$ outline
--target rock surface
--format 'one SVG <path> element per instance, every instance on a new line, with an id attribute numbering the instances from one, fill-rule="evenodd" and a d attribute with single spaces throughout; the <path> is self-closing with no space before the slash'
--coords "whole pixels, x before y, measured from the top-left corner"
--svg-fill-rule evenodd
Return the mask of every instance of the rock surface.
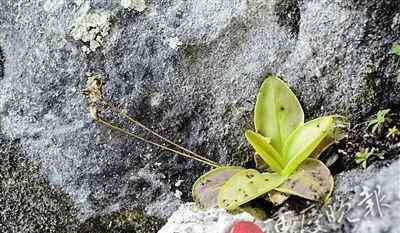
<path id="1" fill-rule="evenodd" d="M 343 195 L 350 191 L 355 193 L 354 198 L 350 204 L 354 207 L 349 211 L 348 215 L 351 220 L 357 220 L 353 227 L 353 232 L 361 233 L 384 232 L 400 232 L 400 215 L 399 211 L 400 205 L 400 161 L 397 161 L 390 165 L 379 169 L 375 168 L 369 169 L 363 172 L 357 171 L 346 172 L 338 178 L 340 181 L 337 192 Z"/>
<path id="2" fill-rule="evenodd" d="M 274 0 L 205 0 L 147 1 L 143 12 L 122 8 L 120 1 L 50 0 L 35 1 L 19 0 L 1 0 L 0 5 L 0 110 L 1 130 L 7 138 L 19 139 L 25 158 L 40 163 L 40 171 L 54 187 L 58 187 L 71 198 L 82 220 L 97 214 L 133 208 L 144 209 L 147 214 L 165 219 L 182 203 L 175 193 L 183 192 L 182 200 L 190 200 L 190 187 L 196 177 L 206 170 L 206 166 L 174 156 L 117 134 L 93 123 L 86 109 L 86 102 L 81 92 L 85 85 L 88 71 L 102 74 L 107 82 L 107 94 L 145 124 L 169 138 L 222 163 L 242 164 L 251 153 L 243 136 L 244 128 L 252 128 L 252 114 L 256 91 L 267 72 L 279 74 L 290 83 L 301 100 L 309 117 L 326 112 L 344 113 L 355 119 L 361 118 L 374 109 L 399 105 L 400 99 L 395 58 L 387 53 L 392 43 L 400 38 L 400 6 L 397 0 L 380 1 Z M 80 20 L 91 14 L 107 15 L 105 23 L 82 28 L 86 36 L 74 37 L 74 29 L 83 25 Z M 180 180 L 184 181 L 178 188 L 174 185 Z"/>

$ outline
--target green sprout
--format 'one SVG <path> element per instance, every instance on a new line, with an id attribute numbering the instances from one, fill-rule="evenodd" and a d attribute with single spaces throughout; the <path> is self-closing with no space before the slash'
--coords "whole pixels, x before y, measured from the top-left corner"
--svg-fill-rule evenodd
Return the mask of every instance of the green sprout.
<path id="1" fill-rule="evenodd" d="M 399 57 L 400 57 L 400 43 L 398 42 L 396 43 L 394 43 L 391 48 L 390 50 L 390 54 L 393 54 Z"/>
<path id="2" fill-rule="evenodd" d="M 377 149 L 373 148 L 372 149 L 366 148 L 367 149 L 363 149 L 356 153 L 355 158 L 356 163 L 361 165 L 364 169 L 367 167 L 367 163 L 370 158 L 372 157 L 376 157 L 380 159 L 384 159 L 384 153 L 378 151 Z"/>
<path id="3" fill-rule="evenodd" d="M 395 126 L 390 128 L 389 127 L 388 132 L 386 136 L 387 138 L 391 138 L 394 139 L 400 135 L 400 130 Z"/>
<path id="4" fill-rule="evenodd" d="M 367 128 L 373 127 L 372 128 L 372 133 L 375 133 L 376 131 L 380 131 L 384 124 L 389 118 L 387 115 L 390 111 L 390 109 L 384 109 L 386 110 L 381 110 L 377 112 L 374 118 L 370 119 L 367 123 Z"/>

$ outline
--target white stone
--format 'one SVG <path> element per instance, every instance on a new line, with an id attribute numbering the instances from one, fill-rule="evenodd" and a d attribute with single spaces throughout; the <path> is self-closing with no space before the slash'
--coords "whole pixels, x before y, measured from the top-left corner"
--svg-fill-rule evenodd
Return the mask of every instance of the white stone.
<path id="1" fill-rule="evenodd" d="M 183 180 L 177 180 L 175 184 L 175 187 L 179 187 L 183 182 Z"/>
<path id="2" fill-rule="evenodd" d="M 176 50 L 183 44 L 179 39 L 180 38 L 174 37 L 172 39 L 171 37 L 168 41 L 168 44 L 171 49 Z"/>
<path id="3" fill-rule="evenodd" d="M 260 226 L 265 232 L 270 232 L 266 230 L 268 225 L 267 222 L 264 222 L 256 220 L 250 215 L 246 213 L 236 214 L 238 215 L 232 215 L 228 213 L 222 209 L 216 209 L 200 210 L 196 207 L 194 203 L 186 203 L 181 205 L 177 211 L 169 218 L 167 223 L 160 229 L 158 233 L 184 233 L 188 232 L 193 233 L 227 233 L 231 227 L 234 222 L 241 220 L 247 221 L 251 221 Z"/>
<path id="4" fill-rule="evenodd" d="M 129 9 L 133 9 L 139 12 L 141 12 L 145 10 L 146 8 L 145 0 L 121 0 L 121 6 L 124 8 Z"/>
<path id="5" fill-rule="evenodd" d="M 179 199 L 181 199 L 181 197 L 183 193 L 179 190 L 177 190 L 179 189 L 175 190 L 174 196 Z"/>

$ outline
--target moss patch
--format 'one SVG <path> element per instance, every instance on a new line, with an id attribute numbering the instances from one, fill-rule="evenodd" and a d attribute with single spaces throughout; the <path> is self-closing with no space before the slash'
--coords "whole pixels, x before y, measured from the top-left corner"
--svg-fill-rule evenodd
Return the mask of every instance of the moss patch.
<path id="1" fill-rule="evenodd" d="M 190 44 L 185 46 L 183 51 L 184 57 L 186 57 L 188 60 L 190 64 L 196 63 L 199 55 L 200 49 L 199 47 L 195 45 L 190 45 Z"/>
<path id="2" fill-rule="evenodd" d="M 37 233 L 46 232 L 63 232 L 67 233 L 74 232 L 77 221 L 74 217 L 75 213 L 70 198 L 59 190 L 50 186 L 45 176 L 40 173 L 38 164 L 32 161 L 25 159 L 21 153 L 18 141 L 10 141 L 0 134 L 0 181 L 1 179 L 0 188 L 0 224 L 1 232 Z"/>
<path id="3" fill-rule="evenodd" d="M 107 215 L 91 218 L 87 220 L 80 226 L 79 233 L 94 233 L 92 232 L 101 233 L 148 233 L 157 232 L 165 222 L 163 220 L 145 215 L 141 210 L 128 210 L 126 211 L 118 212 Z"/>

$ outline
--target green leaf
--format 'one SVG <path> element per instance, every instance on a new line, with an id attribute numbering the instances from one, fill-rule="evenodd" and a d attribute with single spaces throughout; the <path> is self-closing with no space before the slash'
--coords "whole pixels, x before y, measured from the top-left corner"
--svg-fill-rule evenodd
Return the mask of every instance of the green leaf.
<path id="1" fill-rule="evenodd" d="M 364 169 L 368 166 L 367 165 L 368 160 L 372 157 L 376 157 L 380 159 L 384 159 L 384 154 L 383 152 L 379 152 L 376 148 L 369 149 L 371 148 L 365 148 L 367 149 L 363 149 L 356 153 L 355 157 L 355 161 L 357 164 L 361 164 Z"/>
<path id="2" fill-rule="evenodd" d="M 287 176 L 291 174 L 305 159 L 309 157 L 312 153 L 318 146 L 326 136 L 333 128 L 333 116 L 328 116 L 324 117 L 321 117 L 308 122 L 305 124 L 298 127 L 289 137 L 286 142 L 283 150 L 283 154 L 287 162 L 285 167 L 282 172 L 282 176 Z"/>
<path id="3" fill-rule="evenodd" d="M 306 159 L 286 181 L 282 185 L 275 189 L 276 190 L 283 193 L 299 196 L 303 198 L 316 201 L 318 200 L 323 201 L 327 200 L 332 192 L 334 184 L 334 181 L 329 169 L 321 161 L 314 159 Z"/>
<path id="4" fill-rule="evenodd" d="M 269 76 L 263 83 L 258 94 L 255 109 L 254 121 L 256 130 L 258 132 L 262 135 L 271 139 L 271 144 L 278 152 L 282 151 L 285 140 L 298 126 L 304 123 L 304 114 L 300 104 L 293 92 L 290 89 L 287 84 L 277 77 L 273 76 Z"/>
<path id="5" fill-rule="evenodd" d="M 347 119 L 344 117 L 337 115 L 338 116 L 333 116 L 334 123 L 333 124 L 332 130 L 329 130 L 329 132 L 318 145 L 313 151 L 310 157 L 316 159 L 331 145 L 338 142 L 342 139 L 347 135 L 345 131 L 346 128 L 348 124 Z M 290 195 L 277 191 L 273 191 L 269 192 L 268 195 L 267 200 L 274 204 L 275 205 L 279 205 L 286 201 L 289 197 Z M 308 159 L 304 160 L 307 161 Z"/>
<path id="6" fill-rule="evenodd" d="M 263 160 L 263 161 L 267 164 L 275 171 L 279 173 L 281 173 L 284 166 L 284 164 L 283 157 L 276 151 L 273 146 L 269 144 L 270 140 L 260 134 L 254 132 L 250 130 L 246 130 L 245 135 L 248 141 L 253 147 L 257 153 Z"/>
<path id="7" fill-rule="evenodd" d="M 385 122 L 386 121 L 391 117 L 387 116 L 387 114 L 392 110 L 390 109 L 384 109 L 386 110 L 381 110 L 376 113 L 375 118 L 370 119 L 368 122 L 367 128 L 370 128 L 372 125 L 372 133 L 374 133 L 378 130 L 380 130 Z"/>
<path id="8" fill-rule="evenodd" d="M 400 43 L 394 43 L 391 48 L 390 53 L 396 55 L 400 57 Z"/>
<path id="9" fill-rule="evenodd" d="M 362 166 L 365 170 L 367 167 L 367 160 L 364 160 L 362 163 Z"/>
<path id="10" fill-rule="evenodd" d="M 328 131 L 328 133 L 314 150 L 311 155 L 312 156 L 309 157 L 318 159 L 320 155 L 330 146 L 335 143 L 337 143 L 341 140 L 347 136 L 346 130 L 348 123 L 347 119 L 344 117 L 338 115 L 334 115 L 336 116 L 333 116 L 333 124 L 332 129 Z"/>
<path id="11" fill-rule="evenodd" d="M 218 205 L 217 199 L 218 193 L 222 185 L 228 180 L 235 174 L 240 171 L 245 170 L 245 169 L 241 167 L 227 166 L 214 169 L 206 173 L 197 179 L 192 188 L 192 196 L 194 200 L 200 208 L 208 208 L 217 207 Z"/>
<path id="12" fill-rule="evenodd" d="M 247 169 L 237 173 L 230 178 L 221 188 L 218 195 L 218 206 L 227 210 L 228 211 L 232 211 L 236 209 L 240 206 L 264 194 L 272 190 L 280 185 L 287 179 L 276 174 L 268 173 L 261 173 L 256 170 L 252 169 Z"/>

